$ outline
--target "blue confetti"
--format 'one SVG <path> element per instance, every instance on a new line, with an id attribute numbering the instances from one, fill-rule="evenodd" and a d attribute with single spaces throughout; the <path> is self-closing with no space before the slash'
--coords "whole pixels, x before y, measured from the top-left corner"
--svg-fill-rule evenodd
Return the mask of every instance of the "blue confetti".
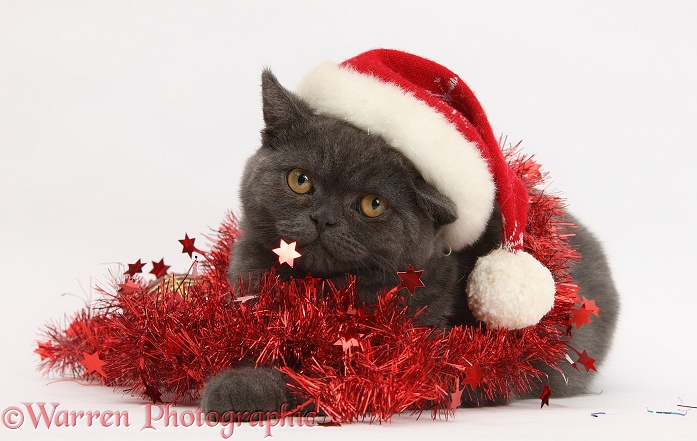
<path id="1" fill-rule="evenodd" d="M 647 408 L 647 412 L 657 414 L 676 415 L 684 416 L 687 415 L 687 410 L 686 412 L 668 411 L 655 411 Z"/>

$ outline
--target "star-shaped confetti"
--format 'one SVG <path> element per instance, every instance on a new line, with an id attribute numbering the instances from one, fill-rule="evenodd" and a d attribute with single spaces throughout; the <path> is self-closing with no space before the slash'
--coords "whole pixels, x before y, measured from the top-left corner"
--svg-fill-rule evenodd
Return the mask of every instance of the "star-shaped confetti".
<path id="1" fill-rule="evenodd" d="M 583 296 L 582 302 L 582 306 L 591 313 L 596 316 L 599 317 L 599 312 L 602 312 L 602 309 L 598 307 L 597 306 L 594 300 L 590 300 L 585 298 L 585 296 Z"/>
<path id="2" fill-rule="evenodd" d="M 166 275 L 167 271 L 170 267 L 170 266 L 165 265 L 163 259 L 162 259 L 158 262 L 152 262 L 153 266 L 153 268 L 150 272 L 150 274 L 152 274 L 158 279 Z"/>
<path id="3" fill-rule="evenodd" d="M 87 352 L 83 352 L 83 358 L 80 363 L 87 368 L 86 374 L 91 374 L 89 373 L 95 372 L 106 378 L 106 374 L 104 372 L 102 368 L 106 361 L 101 360 L 97 351 L 92 354 L 88 354 Z"/>
<path id="4" fill-rule="evenodd" d="M 147 396 L 152 400 L 153 404 L 157 404 L 157 402 L 163 403 L 162 402 L 161 398 L 161 394 L 158 390 L 158 389 L 145 383 L 145 391 L 142 393 Z"/>
<path id="5" fill-rule="evenodd" d="M 400 288 L 405 288 L 413 295 L 416 288 L 421 287 L 425 287 L 424 283 L 420 280 L 424 270 L 416 271 L 414 270 L 411 264 L 407 267 L 407 272 L 399 272 L 397 273 L 401 280 Z"/>
<path id="6" fill-rule="evenodd" d="M 273 249 L 273 252 L 279 256 L 278 262 L 281 266 L 284 263 L 288 264 L 292 268 L 294 264 L 294 259 L 301 257 L 301 254 L 295 250 L 296 245 L 295 241 L 289 244 L 282 239 L 281 239 L 279 248 Z"/>
<path id="7" fill-rule="evenodd" d="M 576 329 L 579 329 L 582 325 L 591 323 L 590 318 L 592 311 L 586 309 L 584 305 L 582 305 L 578 308 L 572 310 L 572 318 L 569 322 L 576 325 Z"/>
<path id="8" fill-rule="evenodd" d="M 455 391 L 450 394 L 451 398 L 451 403 L 450 401 L 449 409 L 453 410 L 460 406 L 463 392 L 464 392 L 465 388 L 460 389 L 459 380 L 459 378 L 456 378 Z"/>
<path id="9" fill-rule="evenodd" d="M 547 384 L 545 384 L 543 388 L 543 390 L 539 398 L 541 399 L 541 408 L 545 405 L 549 406 L 549 401 L 551 394 L 551 390 Z"/>
<path id="10" fill-rule="evenodd" d="M 126 282 L 122 284 L 118 284 L 119 290 L 117 291 L 125 294 L 129 294 L 137 291 L 141 288 L 139 284 L 135 282 L 130 276 Z"/>
<path id="11" fill-rule="evenodd" d="M 313 277 L 311 273 L 308 273 L 304 279 L 303 279 L 307 285 L 308 287 L 317 288 L 318 284 L 323 280 L 321 278 L 317 278 Z"/>
<path id="12" fill-rule="evenodd" d="M 33 351 L 40 356 L 42 361 L 47 359 L 51 359 L 51 366 L 56 362 L 55 352 L 56 348 L 52 346 L 52 342 L 50 340 L 45 342 L 37 342 L 38 348 Z"/>
<path id="13" fill-rule="evenodd" d="M 478 363 L 474 365 L 470 367 L 465 369 L 465 374 L 466 376 L 463 382 L 463 385 L 470 385 L 472 389 L 476 388 L 480 384 L 484 377 L 483 373 Z"/>
<path id="14" fill-rule="evenodd" d="M 145 265 L 144 262 L 143 264 L 139 258 L 138 261 L 132 264 L 128 264 L 128 269 L 124 274 L 124 275 L 128 275 L 132 277 L 139 273 L 142 273 L 142 270 Z"/>
<path id="15" fill-rule="evenodd" d="M 340 337 L 340 339 L 335 342 L 334 345 L 342 346 L 343 351 L 345 352 L 349 351 L 351 347 L 354 347 L 359 346 L 359 341 L 355 338 L 351 338 L 347 339 L 344 337 Z"/>
<path id="16" fill-rule="evenodd" d="M 592 358 L 587 354 L 586 350 L 584 350 L 580 355 L 579 353 L 579 357 L 576 362 L 582 364 L 585 368 L 588 373 L 591 369 L 597 372 L 597 370 L 594 365 L 594 364 L 596 360 Z"/>
<path id="17" fill-rule="evenodd" d="M 333 344 L 338 346 L 342 346 L 342 350 L 345 352 L 350 352 L 351 347 L 355 347 L 360 346 L 359 339 L 363 337 L 364 334 L 358 334 L 354 332 L 349 331 L 345 331 L 343 335 L 341 335 L 339 339 L 335 342 Z"/>
<path id="18" fill-rule="evenodd" d="M 189 238 L 187 233 L 186 235 L 185 233 L 185 238 L 181 240 L 179 240 L 183 247 L 182 253 L 186 253 L 187 254 L 191 257 L 193 257 L 192 253 L 196 252 L 197 253 L 202 254 L 200 250 L 199 250 L 194 246 L 195 238 Z"/>

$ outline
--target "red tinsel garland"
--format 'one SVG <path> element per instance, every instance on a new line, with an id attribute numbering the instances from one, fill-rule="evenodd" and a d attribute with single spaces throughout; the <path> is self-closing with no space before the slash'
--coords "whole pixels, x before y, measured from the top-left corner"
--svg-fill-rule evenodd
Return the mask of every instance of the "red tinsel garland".
<path id="1" fill-rule="evenodd" d="M 456 327 L 448 332 L 413 325 L 413 317 L 408 317 L 401 285 L 380 295 L 377 305 L 362 305 L 355 288 L 355 278 L 349 276 L 342 287 L 314 278 L 281 281 L 272 270 L 263 277 L 257 292 L 247 292 L 243 286 L 235 293 L 228 280 L 229 250 L 239 233 L 233 217 L 225 219 L 210 251 L 204 253 L 193 247 L 193 239 L 183 239 L 184 252 L 198 252 L 204 256 L 200 276 L 194 270 L 185 276 L 164 275 L 154 286 L 137 275 L 143 264 L 130 264 L 126 276 L 115 277 L 114 291 L 101 290 L 103 297 L 77 314 L 65 328 L 51 323 L 44 330 L 48 340 L 40 342 L 36 352 L 41 355 L 43 370 L 99 380 L 104 385 L 125 388 L 127 392 L 158 401 L 198 400 L 206 378 L 249 359 L 260 365 L 274 365 L 289 377 L 289 386 L 298 397 L 314 404 L 337 422 L 349 422 L 362 418 L 383 421 L 402 411 L 446 413 L 456 407 L 464 390 L 474 399 L 493 399 L 527 391 L 532 380 L 540 377 L 539 365 L 556 366 L 567 354 L 573 310 L 578 301 L 576 290 L 568 271 L 568 263 L 580 258 L 561 231 L 573 225 L 564 222 L 561 199 L 536 189 L 544 180 L 534 160 L 508 152 L 509 163 L 527 185 L 530 198 L 530 221 L 525 233 L 526 250 L 550 269 L 557 286 L 554 307 L 537 325 L 517 331 Z"/>

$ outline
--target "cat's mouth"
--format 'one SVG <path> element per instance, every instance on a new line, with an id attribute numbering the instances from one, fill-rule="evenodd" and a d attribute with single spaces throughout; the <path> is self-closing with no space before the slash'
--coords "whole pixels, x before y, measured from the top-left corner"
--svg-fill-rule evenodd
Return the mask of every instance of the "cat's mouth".
<path id="1" fill-rule="evenodd" d="M 309 241 L 298 241 L 297 249 L 303 256 L 296 261 L 297 268 L 305 272 L 311 273 L 313 276 L 327 278 L 343 275 L 347 273 L 354 273 L 357 266 L 354 259 L 347 253 L 336 252 L 342 249 L 334 243 L 319 236 Z"/>

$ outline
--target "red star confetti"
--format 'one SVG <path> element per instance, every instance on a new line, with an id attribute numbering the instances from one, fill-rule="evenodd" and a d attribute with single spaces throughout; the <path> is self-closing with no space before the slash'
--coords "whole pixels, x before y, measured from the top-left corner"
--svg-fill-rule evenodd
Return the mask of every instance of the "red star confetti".
<path id="1" fill-rule="evenodd" d="M 48 341 L 44 342 L 37 342 L 38 348 L 33 351 L 40 356 L 42 361 L 46 359 L 51 359 L 51 365 L 55 364 L 56 358 L 54 353 L 56 349 L 52 345 L 52 341 Z"/>
<path id="2" fill-rule="evenodd" d="M 166 275 L 167 271 L 170 267 L 170 266 L 165 265 L 163 259 L 162 259 L 158 262 L 152 262 L 153 266 L 153 269 L 149 272 L 159 279 L 165 275 Z"/>
<path id="3" fill-rule="evenodd" d="M 455 389 L 455 391 L 450 394 L 451 398 L 451 403 L 450 401 L 449 409 L 453 409 L 451 410 L 457 409 L 461 403 L 461 398 L 463 393 L 465 389 L 464 386 L 461 390 L 459 387 L 459 378 L 456 378 Z"/>
<path id="4" fill-rule="evenodd" d="M 400 288 L 405 288 L 413 295 L 416 288 L 421 287 L 425 287 L 424 283 L 420 279 L 423 273 L 423 270 L 415 271 L 411 265 L 408 265 L 407 272 L 399 272 L 397 273 L 401 280 Z"/>
<path id="5" fill-rule="evenodd" d="M 470 367 L 465 369 L 466 376 L 463 382 L 463 385 L 470 385 L 472 389 L 476 388 L 480 384 L 484 377 L 483 373 L 478 363 Z"/>
<path id="6" fill-rule="evenodd" d="M 98 352 L 91 354 L 86 353 L 88 352 L 83 352 L 83 360 L 81 360 L 81 364 L 87 368 L 86 374 L 91 374 L 89 373 L 95 372 L 106 378 L 106 374 L 104 372 L 102 368 L 105 362 L 99 358 Z"/>
<path id="7" fill-rule="evenodd" d="M 317 288 L 317 285 L 323 280 L 320 278 L 315 278 L 310 274 L 312 273 L 308 273 L 304 279 L 304 280 L 309 286 L 313 288 Z"/>
<path id="8" fill-rule="evenodd" d="M 352 347 L 360 346 L 359 339 L 363 337 L 363 334 L 357 334 L 347 331 L 335 342 L 333 344 L 338 346 L 342 346 L 342 350 L 345 352 L 349 352 Z"/>
<path id="9" fill-rule="evenodd" d="M 594 300 L 590 300 L 585 298 L 585 296 L 583 296 L 582 302 L 582 306 L 591 313 L 598 317 L 599 317 L 599 313 L 603 310 L 597 306 Z"/>
<path id="10" fill-rule="evenodd" d="M 148 396 L 152 401 L 154 405 L 158 402 L 162 403 L 161 397 L 161 393 L 154 387 L 144 383 L 145 384 L 145 388 L 144 395 Z"/>
<path id="11" fill-rule="evenodd" d="M 579 329 L 582 325 L 591 323 L 590 318 L 592 311 L 586 309 L 584 305 L 582 305 L 578 308 L 572 310 L 572 318 L 569 322 L 576 325 L 576 329 Z"/>
<path id="12" fill-rule="evenodd" d="M 594 365 L 594 364 L 596 360 L 588 356 L 588 355 L 585 349 L 579 356 L 577 363 L 578 363 L 582 364 L 585 368 L 588 373 L 591 369 L 597 372 L 597 370 Z"/>
<path id="13" fill-rule="evenodd" d="M 139 284 L 135 282 L 132 278 L 129 277 L 126 283 L 120 284 L 118 284 L 119 290 L 117 291 L 125 294 L 129 294 L 137 291 L 141 288 Z"/>
<path id="14" fill-rule="evenodd" d="M 289 244 L 282 239 L 281 239 L 279 248 L 273 249 L 273 252 L 279 256 L 278 262 L 281 266 L 284 263 L 288 264 L 292 269 L 294 261 L 297 258 L 301 257 L 301 254 L 295 250 L 296 245 L 295 241 Z"/>
<path id="15" fill-rule="evenodd" d="M 551 390 L 547 384 L 545 384 L 543 388 L 543 390 L 539 398 L 541 399 L 541 408 L 545 405 L 549 406 L 549 401 L 551 394 Z"/>
<path id="16" fill-rule="evenodd" d="M 195 238 L 189 238 L 187 233 L 186 235 L 185 233 L 185 238 L 181 240 L 179 240 L 183 247 L 182 253 L 186 253 L 187 254 L 191 257 L 193 257 L 192 253 L 196 252 L 197 253 L 202 254 L 200 250 L 199 250 L 194 246 Z"/>
<path id="17" fill-rule="evenodd" d="M 355 338 L 349 338 L 348 340 L 343 337 L 342 337 L 333 344 L 335 345 L 342 346 L 343 351 L 345 352 L 349 351 L 351 347 L 359 346 L 359 341 Z"/>
<path id="18" fill-rule="evenodd" d="M 132 264 L 128 264 L 128 269 L 124 274 L 124 275 L 128 275 L 132 277 L 139 273 L 142 273 L 142 270 L 145 265 L 144 262 L 143 264 L 139 258 L 138 261 Z"/>

